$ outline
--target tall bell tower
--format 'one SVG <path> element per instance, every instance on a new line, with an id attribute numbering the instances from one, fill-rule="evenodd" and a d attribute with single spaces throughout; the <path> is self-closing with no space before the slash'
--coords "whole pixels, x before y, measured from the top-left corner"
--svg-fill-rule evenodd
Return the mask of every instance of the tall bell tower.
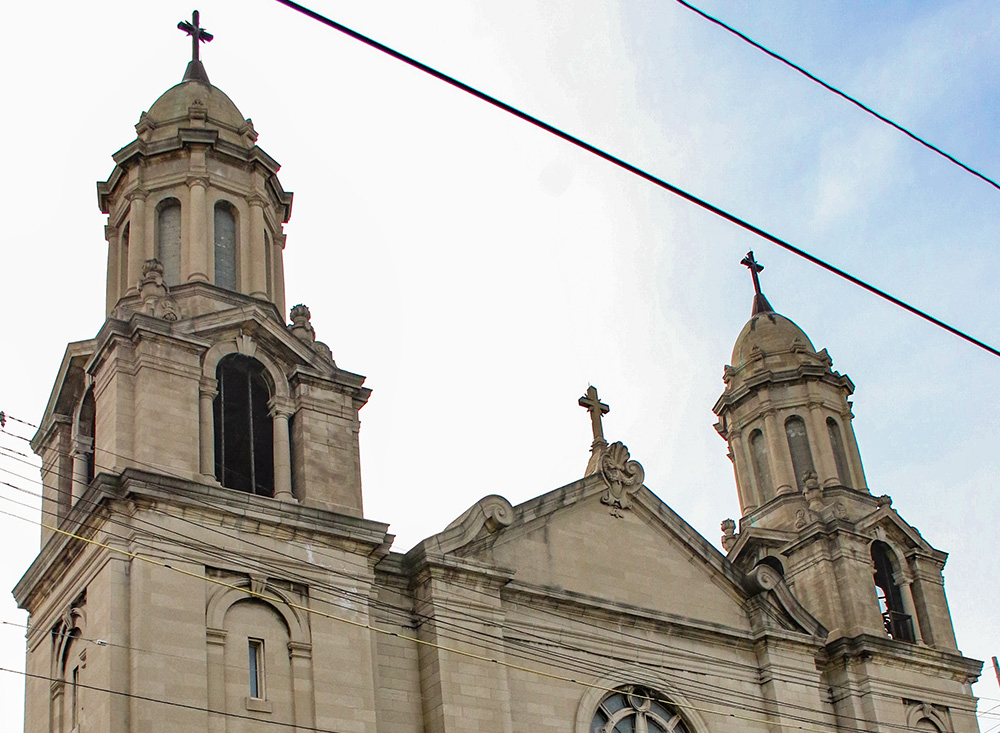
<path id="1" fill-rule="evenodd" d="M 369 397 L 363 376 L 341 369 L 328 346 L 317 340 L 306 305 L 295 305 L 286 322 L 283 259 L 292 198 L 277 179 L 279 164 L 258 146 L 255 127 L 209 79 L 197 49 L 212 38 L 195 15 L 179 26 L 192 37 L 193 52 L 182 81 L 162 94 L 136 123 L 136 138 L 114 154 L 114 170 L 97 188 L 108 244 L 106 319 L 94 337 L 68 346 L 32 448 L 42 458 L 43 522 L 41 551 L 14 590 L 19 606 L 29 611 L 25 727 L 28 732 L 226 730 L 248 717 L 311 730 L 320 714 L 327 729 L 366 730 L 358 720 L 373 708 L 371 645 L 363 605 L 346 610 L 357 626 L 315 639 L 311 632 L 324 626 L 301 612 L 310 602 L 310 583 L 317 573 L 316 551 L 342 574 L 324 580 L 331 593 L 367 594 L 375 563 L 388 552 L 387 525 L 362 519 L 358 413 Z M 357 706 L 314 698 L 317 687 L 358 700 Z M 333 669 L 312 659 L 336 659 L 347 649 L 352 668 Z M 252 676 L 270 670 L 268 689 Z"/>
<path id="2" fill-rule="evenodd" d="M 727 442 L 734 469 L 741 512 L 739 527 L 731 520 L 723 521 L 723 544 L 730 560 L 745 572 L 764 562 L 778 571 L 803 606 L 830 631 L 827 643 L 829 681 L 853 693 L 833 702 L 843 721 L 883 721 L 914 725 L 894 718 L 899 710 L 888 701 L 903 699 L 917 721 L 921 709 L 940 722 L 939 730 L 976 730 L 971 686 L 983 663 L 964 658 L 958 650 L 944 589 L 943 571 L 947 554 L 934 548 L 892 508 L 892 498 L 869 492 L 852 423 L 851 397 L 855 384 L 834 369 L 826 349 L 817 351 L 803 329 L 774 311 L 761 290 L 758 273 L 763 269 L 750 251 L 742 263 L 751 270 L 755 292 L 751 316 L 737 338 L 730 363 L 724 370 L 725 389 L 713 408 L 719 420 L 715 427 Z"/>

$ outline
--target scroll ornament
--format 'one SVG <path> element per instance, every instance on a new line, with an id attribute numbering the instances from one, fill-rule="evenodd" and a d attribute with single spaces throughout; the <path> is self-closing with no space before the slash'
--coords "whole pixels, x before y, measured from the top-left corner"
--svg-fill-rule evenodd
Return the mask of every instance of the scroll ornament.
<path id="1" fill-rule="evenodd" d="M 644 483 L 644 471 L 640 463 L 631 459 L 628 449 L 622 442 L 615 442 L 606 448 L 600 459 L 600 474 L 607 488 L 601 499 L 602 503 L 610 506 L 612 516 L 623 517 L 622 510 L 631 508 L 631 498 Z"/>

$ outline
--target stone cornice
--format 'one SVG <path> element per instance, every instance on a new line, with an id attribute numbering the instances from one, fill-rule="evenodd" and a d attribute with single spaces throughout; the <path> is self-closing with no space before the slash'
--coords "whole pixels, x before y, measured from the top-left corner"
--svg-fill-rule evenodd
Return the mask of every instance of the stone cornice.
<path id="1" fill-rule="evenodd" d="M 763 370 L 749 376 L 736 388 L 724 391 L 713 407 L 713 412 L 718 415 L 724 410 L 734 409 L 757 391 L 775 385 L 785 385 L 790 382 L 796 382 L 808 380 L 818 380 L 836 388 L 846 390 L 847 395 L 853 394 L 855 387 L 849 377 L 819 365 L 802 364 L 796 370 L 779 371 Z"/>
<path id="2" fill-rule="evenodd" d="M 843 667 L 851 663 L 874 661 L 878 663 L 922 667 L 924 672 L 951 679 L 964 684 L 971 684 L 979 678 L 983 665 L 982 661 L 968 658 L 956 651 L 945 651 L 907 642 L 896 641 L 886 637 L 864 634 L 851 638 L 841 637 L 826 645 L 828 667 Z"/>

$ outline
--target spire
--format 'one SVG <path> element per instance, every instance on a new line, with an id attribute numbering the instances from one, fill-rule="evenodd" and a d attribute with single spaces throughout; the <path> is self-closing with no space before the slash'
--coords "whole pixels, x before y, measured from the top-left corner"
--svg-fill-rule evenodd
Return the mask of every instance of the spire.
<path id="1" fill-rule="evenodd" d="M 764 268 L 754 258 L 753 252 L 750 250 L 740 263 L 746 266 L 750 271 L 752 276 L 755 293 L 752 308 L 752 315 L 756 315 L 760 313 L 773 312 L 773 310 L 766 298 L 761 291 L 758 274 Z"/>
<path id="2" fill-rule="evenodd" d="M 192 14 L 192 22 L 182 21 L 176 26 L 192 38 L 192 59 L 187 66 L 182 82 L 197 81 L 210 84 L 207 72 L 199 57 L 199 44 L 212 41 L 214 36 L 199 25 L 200 16 L 198 11 L 194 10 Z"/>

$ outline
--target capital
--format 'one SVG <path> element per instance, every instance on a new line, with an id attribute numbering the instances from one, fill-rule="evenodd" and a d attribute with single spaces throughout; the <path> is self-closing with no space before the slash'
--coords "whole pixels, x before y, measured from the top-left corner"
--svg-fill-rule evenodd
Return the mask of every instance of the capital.
<path id="1" fill-rule="evenodd" d="M 207 189 L 209 181 L 207 176 L 192 175 L 187 177 L 186 181 L 186 185 L 190 188 L 197 186 Z"/>
<path id="2" fill-rule="evenodd" d="M 269 414 L 272 419 L 287 419 L 293 416 L 295 412 L 295 406 L 292 400 L 276 396 L 270 399 L 268 403 Z"/>
<path id="3" fill-rule="evenodd" d="M 149 191 L 139 188 L 137 188 L 125 194 L 125 199 L 130 202 L 135 201 L 145 201 L 149 195 Z"/>

